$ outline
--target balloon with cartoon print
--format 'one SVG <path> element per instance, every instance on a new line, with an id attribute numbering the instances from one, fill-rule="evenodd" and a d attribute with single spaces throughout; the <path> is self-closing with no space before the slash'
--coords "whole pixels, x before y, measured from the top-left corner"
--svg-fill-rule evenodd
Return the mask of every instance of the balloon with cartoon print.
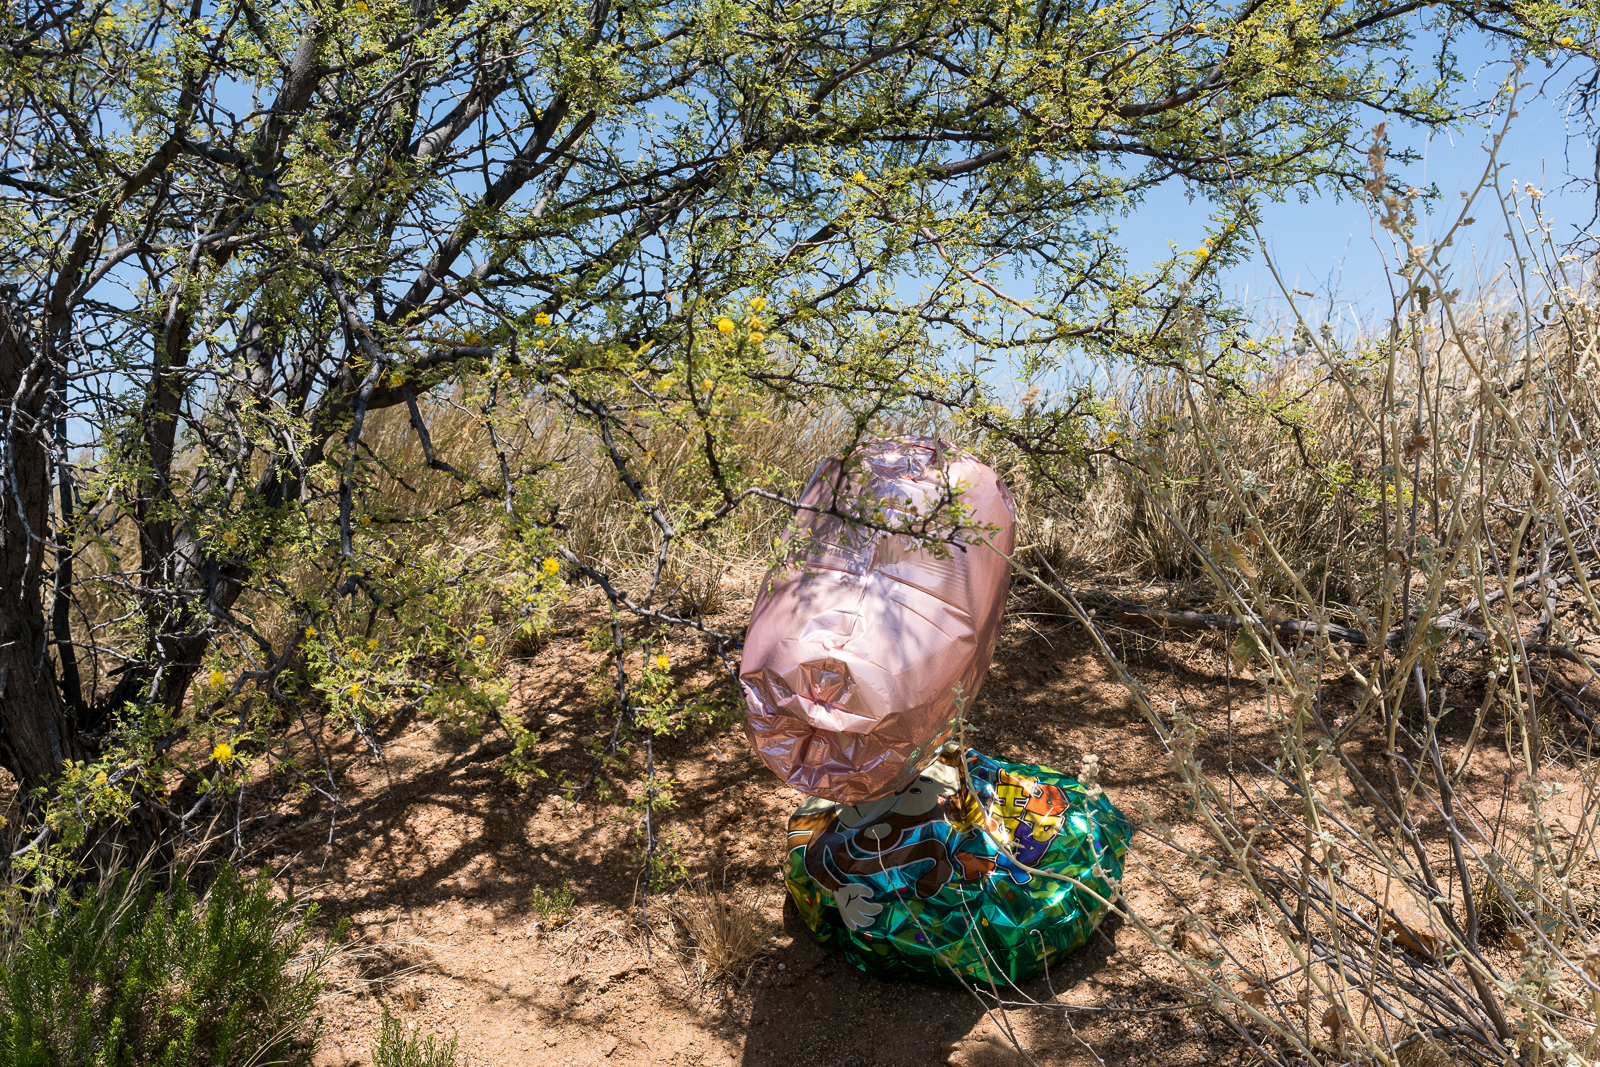
<path id="1" fill-rule="evenodd" d="M 1130 827 L 1104 795 L 1044 766 L 1004 763 L 945 744 L 960 710 L 975 699 L 996 645 L 1010 573 L 1015 513 L 1009 492 L 994 471 L 943 440 L 904 438 L 872 441 L 824 461 L 805 492 L 789 532 L 787 557 L 765 578 L 748 630 L 740 673 L 747 705 L 746 731 L 761 759 L 789 785 L 810 796 L 790 820 L 786 887 L 811 931 L 866 972 L 943 981 L 1019 981 L 1082 945 L 1105 913 L 1121 873 Z M 877 528 L 921 521 L 955 508 L 961 534 L 944 553 Z"/>
<path id="2" fill-rule="evenodd" d="M 899 793 L 849 806 L 812 797 L 790 818 L 785 882 L 805 922 L 819 941 L 839 946 L 851 963 L 866 972 L 946 982 L 1020 982 L 1082 945 L 1105 915 L 1118 884 L 1131 831 L 1128 822 L 1103 794 L 1045 766 L 1001 762 L 969 750 L 943 755 Z"/>

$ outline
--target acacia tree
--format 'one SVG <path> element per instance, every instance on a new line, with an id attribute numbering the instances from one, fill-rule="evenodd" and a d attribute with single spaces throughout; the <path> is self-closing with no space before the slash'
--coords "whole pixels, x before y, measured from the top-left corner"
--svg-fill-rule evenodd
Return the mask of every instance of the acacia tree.
<path id="1" fill-rule="evenodd" d="M 1554 3 L 1245 0 L 1148 6 L 1095 0 L 770 0 L 370 0 L 305 2 L 97 0 L 11 3 L 0 14 L 0 204 L 1 506 L 0 761 L 26 789 L 73 786 L 125 798 L 159 766 L 173 739 L 203 721 L 227 726 L 205 776 L 219 773 L 318 694 L 360 731 L 389 697 L 447 710 L 483 698 L 474 628 L 490 600 L 536 622 L 563 577 L 599 582 L 619 611 L 705 628 L 653 599 L 671 545 L 706 536 L 785 485 L 742 451 L 736 429 L 755 414 L 828 396 L 863 427 L 910 404 L 943 408 L 973 436 L 1015 447 L 1045 479 L 1064 486 L 1083 455 L 1088 393 L 1043 396 L 1016 411 L 993 398 L 994 375 L 957 358 L 970 348 L 1010 354 L 1025 377 L 1075 355 L 1158 360 L 1227 359 L 1244 344 L 1206 280 L 1239 243 L 1238 221 L 1255 198 L 1354 186 L 1360 130 L 1376 119 L 1441 125 L 1462 115 L 1450 48 L 1458 32 L 1487 30 L 1540 50 L 1592 40 L 1592 15 Z M 659 565 L 629 586 L 569 534 L 551 491 L 564 470 L 518 449 L 516 423 L 535 409 L 585 429 L 653 534 Z M 1212 201 L 1212 241 L 1143 274 L 1126 265 L 1111 222 L 1173 180 Z M 399 505 L 363 435 L 368 418 L 403 406 L 428 467 L 460 488 L 447 506 Z M 662 501 L 636 477 L 651 426 L 668 426 L 691 443 L 692 500 Z M 494 514 L 506 533 L 491 564 L 414 548 L 473 509 Z M 436 450 L 429 430 L 444 397 L 482 423 L 488 456 L 470 470 Z"/>

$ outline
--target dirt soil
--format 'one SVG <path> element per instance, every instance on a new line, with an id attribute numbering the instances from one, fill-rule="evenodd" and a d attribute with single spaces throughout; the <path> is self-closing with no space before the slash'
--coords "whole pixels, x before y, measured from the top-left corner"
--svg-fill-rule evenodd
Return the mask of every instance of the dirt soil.
<path id="1" fill-rule="evenodd" d="M 778 873 L 788 816 L 801 800 L 754 758 L 735 724 L 656 743 L 656 768 L 675 783 L 676 807 L 658 817 L 658 834 L 691 874 L 761 907 L 771 950 L 743 982 L 703 984 L 695 980 L 662 898 L 652 897 L 642 915 L 638 820 L 622 800 L 566 799 L 555 780 L 582 781 L 595 766 L 583 743 L 609 731 L 610 712 L 589 681 L 605 660 L 584 638 L 590 619 L 577 606 L 556 637 L 533 656 L 509 664 L 515 712 L 541 735 L 540 756 L 551 778 L 520 789 L 503 772 L 509 742 L 499 735 L 470 739 L 449 736 L 434 723 L 401 718 L 380 735 L 381 764 L 361 742 L 327 729 L 321 738 L 345 800 L 329 850 L 327 810 L 312 803 L 271 830 L 257 855 L 297 893 L 320 903 L 324 922 L 348 917 L 361 948 L 342 964 L 324 1007 L 321 1067 L 367 1064 L 384 1008 L 415 1031 L 458 1035 L 464 1062 L 474 1065 L 672 1064 L 807 1067 L 1017 1064 L 1000 1031 L 1009 1025 L 1039 1065 L 1226 1065 L 1253 1062 L 1240 1038 L 1205 1008 L 1174 1008 L 1197 999 L 1185 975 L 1135 929 L 1111 918 L 1090 945 L 1024 990 L 1038 1001 L 1100 1010 L 1029 1010 L 991 1015 L 968 992 L 864 977 L 811 939 L 785 897 Z M 1016 601 L 976 708 L 977 746 L 996 756 L 1076 770 L 1087 753 L 1099 755 L 1102 786 L 1133 821 L 1173 823 L 1179 841 L 1203 856 L 1208 841 L 1188 818 L 1167 753 L 1078 626 Z M 1206 731 L 1200 752 L 1210 766 L 1272 756 L 1261 686 L 1229 671 L 1223 647 L 1212 638 L 1158 643 L 1121 631 L 1122 651 L 1158 705 L 1185 711 Z M 1268 967 L 1267 919 L 1239 892 L 1202 879 L 1198 862 L 1141 832 L 1133 841 L 1123 888 L 1129 904 L 1158 927 L 1191 907 L 1240 957 Z M 671 647 L 674 678 L 690 690 L 719 686 L 719 664 L 707 646 L 684 638 Z M 741 627 L 751 604 L 732 598 L 715 625 Z M 1501 795 L 1502 777 L 1486 762 L 1479 806 Z M 642 779 L 640 755 L 612 783 Z M 551 904 L 563 886 L 571 888 L 572 909 Z M 1471 710 L 1450 717 L 1464 735 Z"/>

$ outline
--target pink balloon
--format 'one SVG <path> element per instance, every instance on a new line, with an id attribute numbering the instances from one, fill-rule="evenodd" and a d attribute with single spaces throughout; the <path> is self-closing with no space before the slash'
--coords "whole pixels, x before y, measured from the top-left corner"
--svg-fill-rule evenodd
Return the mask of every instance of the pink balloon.
<path id="1" fill-rule="evenodd" d="M 979 691 L 997 641 L 1009 581 L 1016 512 L 1011 494 L 996 472 L 946 441 L 916 437 L 861 442 L 846 459 L 837 453 L 819 465 L 788 533 L 789 555 L 765 577 L 746 638 L 740 672 L 747 707 L 746 732 L 757 754 L 785 782 L 803 792 L 850 805 L 894 792 L 908 784 L 949 736 L 960 691 L 968 707 Z M 961 535 L 943 560 L 911 538 L 848 524 L 829 510 L 894 528 L 940 509 L 932 528 L 950 530 L 950 499 L 961 509 Z"/>

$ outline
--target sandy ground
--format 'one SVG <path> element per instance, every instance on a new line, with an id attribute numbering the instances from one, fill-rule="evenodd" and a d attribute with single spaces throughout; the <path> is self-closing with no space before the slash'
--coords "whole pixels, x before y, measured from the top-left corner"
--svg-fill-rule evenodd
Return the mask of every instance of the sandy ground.
<path id="1" fill-rule="evenodd" d="M 453 739 L 430 722 L 399 720 L 381 737 L 384 761 L 330 729 L 323 737 L 347 803 L 328 851 L 326 812 L 311 804 L 267 833 L 256 854 L 298 893 L 320 902 L 324 922 L 349 917 L 362 949 L 342 964 L 324 1007 L 322 1066 L 366 1064 L 384 1007 L 413 1029 L 458 1036 L 466 1063 L 540 1066 L 631 1063 L 789 1067 L 1018 1063 L 999 1033 L 1010 1025 L 1038 1064 L 1231 1064 L 1253 1062 L 1239 1037 L 1205 1008 L 1178 1008 L 1194 997 L 1181 971 L 1132 927 L 1111 919 L 1089 946 L 1025 990 L 1036 1000 L 1103 1011 L 1026 1010 L 995 1017 L 965 991 L 865 978 L 811 939 L 784 897 L 778 871 L 787 816 L 801 800 L 752 757 L 736 724 L 657 742 L 656 764 L 675 784 L 676 806 L 658 817 L 659 833 L 693 875 L 760 906 L 771 950 L 742 983 L 703 984 L 694 979 L 659 897 L 641 914 L 638 821 L 620 800 L 566 799 L 551 783 L 562 774 L 581 781 L 595 765 L 582 744 L 609 725 L 611 713 L 585 686 L 603 659 L 571 625 L 533 657 L 509 664 L 516 692 L 511 709 L 540 733 L 543 765 L 553 778 L 520 790 L 502 771 L 508 744 L 503 738 Z M 1099 755 L 1102 785 L 1124 811 L 1175 824 L 1179 840 L 1203 854 L 1208 839 L 1191 825 L 1164 749 L 1076 625 L 1014 602 L 991 674 L 972 713 L 985 752 L 1075 770 L 1086 753 Z M 1221 646 L 1201 639 L 1160 643 L 1122 634 L 1122 651 L 1164 707 L 1174 701 L 1203 727 L 1208 767 L 1272 754 L 1259 685 L 1229 675 Z M 1180 897 L 1247 960 L 1270 952 L 1260 916 L 1240 893 L 1203 880 L 1194 862 L 1141 833 L 1131 849 L 1124 888 L 1129 903 L 1154 924 L 1172 920 Z M 720 686 L 717 659 L 687 639 L 672 648 L 674 677 L 690 689 Z M 549 898 L 565 884 L 575 900 L 569 914 L 550 909 Z M 749 605 L 735 599 L 718 622 L 737 627 Z M 1486 765 L 1481 792 L 1498 797 L 1502 778 Z"/>

